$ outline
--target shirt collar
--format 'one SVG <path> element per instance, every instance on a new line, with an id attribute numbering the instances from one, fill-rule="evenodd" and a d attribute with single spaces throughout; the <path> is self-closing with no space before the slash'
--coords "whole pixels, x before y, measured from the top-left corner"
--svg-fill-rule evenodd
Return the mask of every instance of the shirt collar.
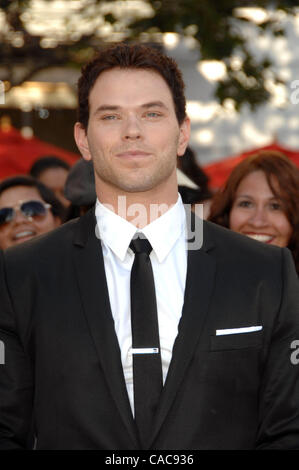
<path id="1" fill-rule="evenodd" d="M 183 204 L 179 193 L 177 202 L 167 211 L 162 215 L 142 229 L 137 229 L 134 225 L 118 215 L 114 212 L 106 207 L 97 199 L 95 213 L 100 236 L 103 241 L 115 254 L 123 262 L 130 243 L 136 232 L 142 232 L 150 242 L 159 262 L 162 262 L 167 256 L 181 235 L 185 228 L 186 224 L 186 216 Z"/>
<path id="2" fill-rule="evenodd" d="M 100 238 L 115 254 L 123 262 L 129 245 L 136 231 L 136 227 L 125 219 L 121 217 L 101 203 L 97 198 L 95 212 Z"/>

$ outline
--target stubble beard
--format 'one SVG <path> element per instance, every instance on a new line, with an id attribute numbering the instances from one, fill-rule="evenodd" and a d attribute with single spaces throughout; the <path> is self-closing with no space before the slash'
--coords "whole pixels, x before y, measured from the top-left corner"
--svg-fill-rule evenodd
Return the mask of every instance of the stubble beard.
<path id="1" fill-rule="evenodd" d="M 171 160 L 168 155 L 167 159 L 162 157 L 158 165 L 148 165 L 119 169 L 120 168 L 115 169 L 96 158 L 93 159 L 95 173 L 100 185 L 101 181 L 107 185 L 116 189 L 123 193 L 136 193 L 149 191 L 154 189 L 166 182 L 171 176 L 176 167 L 176 157 Z"/>

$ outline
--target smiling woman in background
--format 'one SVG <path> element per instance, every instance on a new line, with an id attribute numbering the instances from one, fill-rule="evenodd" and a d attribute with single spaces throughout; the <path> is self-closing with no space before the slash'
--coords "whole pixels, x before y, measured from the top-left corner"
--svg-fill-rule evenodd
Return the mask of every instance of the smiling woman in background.
<path id="1" fill-rule="evenodd" d="M 234 168 L 223 188 L 215 195 L 211 206 L 209 220 L 261 242 L 282 247 L 288 247 L 292 252 L 297 271 L 299 273 L 299 169 L 285 156 L 277 152 L 264 151 L 247 158 Z"/>
<path id="2" fill-rule="evenodd" d="M 0 248 L 5 249 L 9 247 L 23 242 L 43 233 L 50 231 L 60 225 L 64 212 L 64 208 L 50 189 L 40 182 L 28 176 L 17 176 L 6 179 L 0 183 Z"/>

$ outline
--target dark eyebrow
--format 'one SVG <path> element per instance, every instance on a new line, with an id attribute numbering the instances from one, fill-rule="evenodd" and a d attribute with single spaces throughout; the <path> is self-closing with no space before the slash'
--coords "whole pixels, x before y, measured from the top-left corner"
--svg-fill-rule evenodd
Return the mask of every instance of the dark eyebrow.
<path id="1" fill-rule="evenodd" d="M 95 114 L 97 114 L 101 112 L 112 111 L 116 111 L 121 109 L 121 106 L 116 105 L 104 104 L 100 106 L 99 106 L 94 113 Z M 158 107 L 162 108 L 167 109 L 166 105 L 161 101 L 157 100 L 159 101 L 156 101 L 145 103 L 140 106 L 141 108 L 148 109 L 154 107 Z"/>
<path id="2" fill-rule="evenodd" d="M 237 198 L 235 199 L 242 198 L 254 199 L 254 196 L 253 196 L 246 194 L 241 194 L 235 197 Z M 281 200 L 283 199 L 279 196 L 275 196 L 275 195 L 267 199 L 272 200 Z"/>
<path id="3" fill-rule="evenodd" d="M 147 108 L 145 109 L 149 108 L 154 107 L 159 107 L 167 109 L 166 105 L 161 101 L 156 101 L 152 102 L 146 103 L 140 106 L 143 108 Z"/>
<path id="4" fill-rule="evenodd" d="M 110 105 L 106 104 L 108 105 L 103 105 L 98 107 L 94 113 L 95 114 L 105 111 L 115 111 L 120 109 L 120 107 L 115 105 L 116 106 L 112 105 Z"/>
<path id="5" fill-rule="evenodd" d="M 237 198 L 243 197 L 252 198 L 252 196 L 248 195 L 244 193 L 245 194 L 242 194 L 236 195 L 236 199 Z"/>

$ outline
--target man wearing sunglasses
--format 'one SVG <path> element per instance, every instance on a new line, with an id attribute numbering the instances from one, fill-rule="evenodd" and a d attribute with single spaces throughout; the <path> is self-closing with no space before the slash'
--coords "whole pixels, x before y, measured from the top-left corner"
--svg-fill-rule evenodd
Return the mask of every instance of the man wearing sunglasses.
<path id="1" fill-rule="evenodd" d="M 299 338 L 299 284 L 289 249 L 268 246 L 198 218 L 184 207 L 178 193 L 176 170 L 177 157 L 184 155 L 190 135 L 182 77 L 174 61 L 156 49 L 138 45 L 116 44 L 105 50 L 83 69 L 79 84 L 79 116 L 75 128 L 75 139 L 84 159 L 93 161 L 97 199 L 96 206 L 78 219 L 71 221 L 46 235 L 0 253 L 0 340 L 5 349 L 5 359 L 0 367 L 0 449 L 28 449 L 32 421 L 38 449 L 118 450 L 163 449 L 182 450 L 182 463 L 186 463 L 186 452 L 201 449 L 299 449 L 299 370 L 295 351 Z M 186 236 L 190 228 L 194 239 L 187 243 Z"/>
<path id="2" fill-rule="evenodd" d="M 31 239 L 39 235 L 49 232 L 61 224 L 64 210 L 62 204 L 57 200 L 52 191 L 41 183 L 28 176 L 19 176 L 6 179 L 0 183 L 0 248 L 5 249 Z"/>

